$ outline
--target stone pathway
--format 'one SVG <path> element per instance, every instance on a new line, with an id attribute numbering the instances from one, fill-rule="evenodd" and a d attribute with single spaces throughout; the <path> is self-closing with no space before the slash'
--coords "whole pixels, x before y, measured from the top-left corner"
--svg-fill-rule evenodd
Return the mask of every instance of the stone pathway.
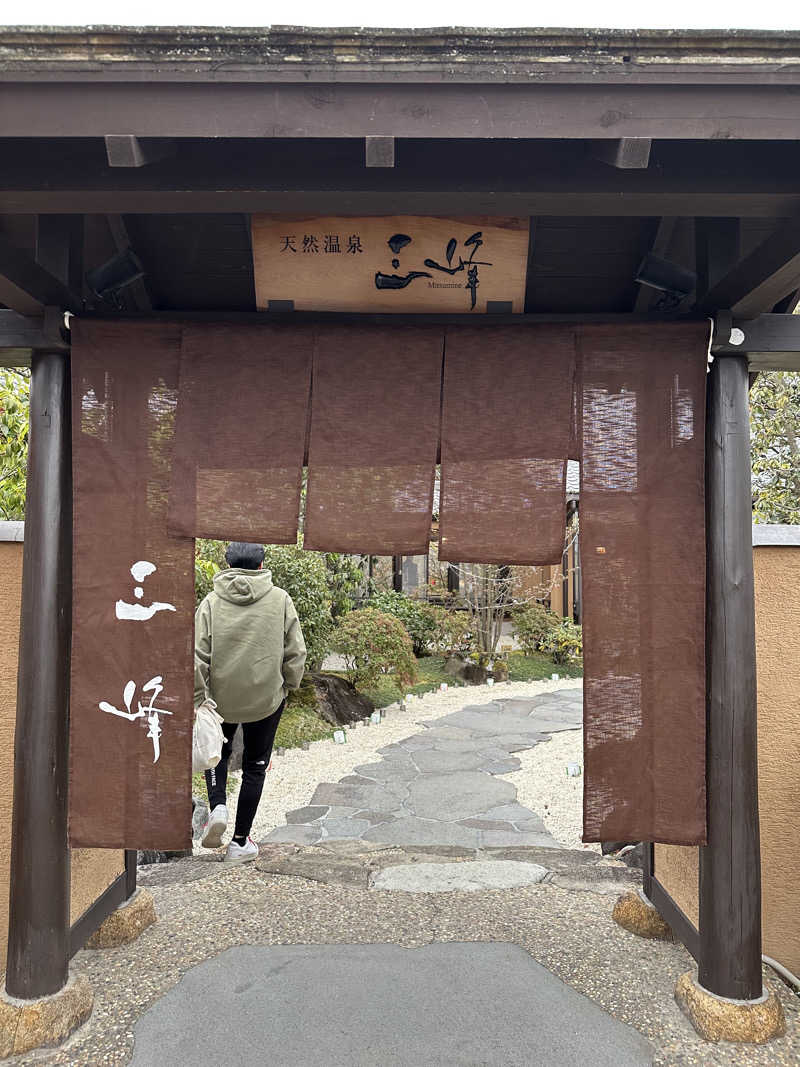
<path id="1" fill-rule="evenodd" d="M 309 845 L 328 840 L 355 840 L 392 845 L 444 845 L 478 849 L 496 847 L 559 847 L 536 813 L 518 802 L 515 786 L 499 777 L 519 769 L 521 763 L 512 754 L 548 740 L 553 732 L 578 728 L 582 725 L 582 695 L 579 689 L 566 689 L 527 699 L 499 699 L 481 706 L 467 706 L 458 711 L 428 723 L 422 731 L 380 750 L 381 761 L 363 765 L 337 783 L 320 783 L 307 806 L 286 813 L 286 825 L 274 829 L 265 841 Z"/>

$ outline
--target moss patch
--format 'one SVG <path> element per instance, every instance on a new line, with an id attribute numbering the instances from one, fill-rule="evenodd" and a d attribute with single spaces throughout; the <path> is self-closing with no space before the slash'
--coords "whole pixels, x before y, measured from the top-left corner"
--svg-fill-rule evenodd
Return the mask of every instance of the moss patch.
<path id="1" fill-rule="evenodd" d="M 407 693 L 419 694 L 436 690 L 442 682 L 447 682 L 451 688 L 460 684 L 444 672 L 445 658 L 438 656 L 421 657 L 417 662 L 419 683 L 403 689 L 391 676 L 383 676 L 375 686 L 364 693 L 372 700 L 377 708 L 385 707 L 401 699 Z M 556 665 L 551 658 L 541 653 L 526 654 L 517 652 L 506 655 L 509 669 L 509 680 L 516 682 L 548 680 L 554 672 L 563 677 L 579 677 L 583 674 L 582 664 Z"/>
<path id="2" fill-rule="evenodd" d="M 333 727 L 319 716 L 315 705 L 309 706 L 287 703 L 276 733 L 275 746 L 289 748 L 299 746 L 303 743 L 332 737 Z"/>
<path id="3" fill-rule="evenodd" d="M 558 673 L 561 678 L 570 678 L 583 676 L 583 663 L 561 664 L 555 664 L 551 658 L 541 653 L 526 654 L 521 652 L 512 652 L 507 655 L 510 681 L 519 682 L 549 679 L 553 673 Z"/>

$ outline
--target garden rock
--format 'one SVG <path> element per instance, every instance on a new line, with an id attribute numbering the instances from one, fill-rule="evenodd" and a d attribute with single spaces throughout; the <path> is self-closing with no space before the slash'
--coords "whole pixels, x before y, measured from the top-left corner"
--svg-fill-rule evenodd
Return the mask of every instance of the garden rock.
<path id="1" fill-rule="evenodd" d="M 458 656 L 451 656 L 445 663 L 445 673 L 467 684 L 474 685 L 482 685 L 486 683 L 488 673 L 486 669 L 478 664 L 465 660 Z"/>
<path id="2" fill-rule="evenodd" d="M 515 888 L 540 883 L 548 873 L 546 868 L 536 864 L 513 861 L 477 861 L 458 863 L 421 862 L 390 867 L 375 873 L 370 880 L 370 889 L 431 893 L 475 891 Z"/>
<path id="3" fill-rule="evenodd" d="M 324 720 L 335 726 L 349 725 L 370 716 L 375 710 L 373 702 L 357 691 L 351 683 L 337 675 L 322 672 L 318 672 L 311 675 L 317 695 L 319 713 Z"/>

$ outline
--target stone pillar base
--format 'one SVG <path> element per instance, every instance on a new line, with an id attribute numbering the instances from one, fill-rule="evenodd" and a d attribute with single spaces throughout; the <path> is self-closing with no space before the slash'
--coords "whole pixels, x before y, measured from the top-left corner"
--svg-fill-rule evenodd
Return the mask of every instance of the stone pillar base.
<path id="1" fill-rule="evenodd" d="M 156 921 L 156 914 L 152 895 L 145 889 L 137 889 L 132 897 L 106 918 L 87 943 L 86 947 L 90 949 L 102 949 L 120 946 L 133 941 L 148 927 Z"/>
<path id="2" fill-rule="evenodd" d="M 781 1003 L 774 993 L 767 991 L 760 999 L 753 1001 L 739 1001 L 716 996 L 700 986 L 691 971 L 681 975 L 676 984 L 675 998 L 679 1006 L 701 1036 L 706 1040 L 716 1042 L 721 1041 L 751 1043 L 764 1043 L 775 1037 L 782 1036 L 786 1031 L 785 1017 Z"/>
<path id="3" fill-rule="evenodd" d="M 642 937 L 670 941 L 675 941 L 673 932 L 657 910 L 647 899 L 641 891 L 629 891 L 619 897 L 613 909 L 612 918 L 622 927 L 630 932 Z"/>
<path id="4" fill-rule="evenodd" d="M 93 1005 L 93 991 L 87 979 L 80 975 L 71 976 L 65 987 L 55 994 L 41 998 L 21 1000 L 10 996 L 3 990 L 0 994 L 0 1059 L 41 1048 L 57 1046 L 89 1018 Z"/>

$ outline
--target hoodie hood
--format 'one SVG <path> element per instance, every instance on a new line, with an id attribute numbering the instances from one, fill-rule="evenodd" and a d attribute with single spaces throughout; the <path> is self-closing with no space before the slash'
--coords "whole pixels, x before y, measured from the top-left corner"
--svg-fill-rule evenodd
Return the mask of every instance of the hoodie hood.
<path id="1" fill-rule="evenodd" d="M 213 580 L 214 592 L 224 600 L 239 605 L 251 604 L 259 600 L 274 588 L 270 570 L 255 571 L 241 568 L 232 568 L 219 573 Z"/>

